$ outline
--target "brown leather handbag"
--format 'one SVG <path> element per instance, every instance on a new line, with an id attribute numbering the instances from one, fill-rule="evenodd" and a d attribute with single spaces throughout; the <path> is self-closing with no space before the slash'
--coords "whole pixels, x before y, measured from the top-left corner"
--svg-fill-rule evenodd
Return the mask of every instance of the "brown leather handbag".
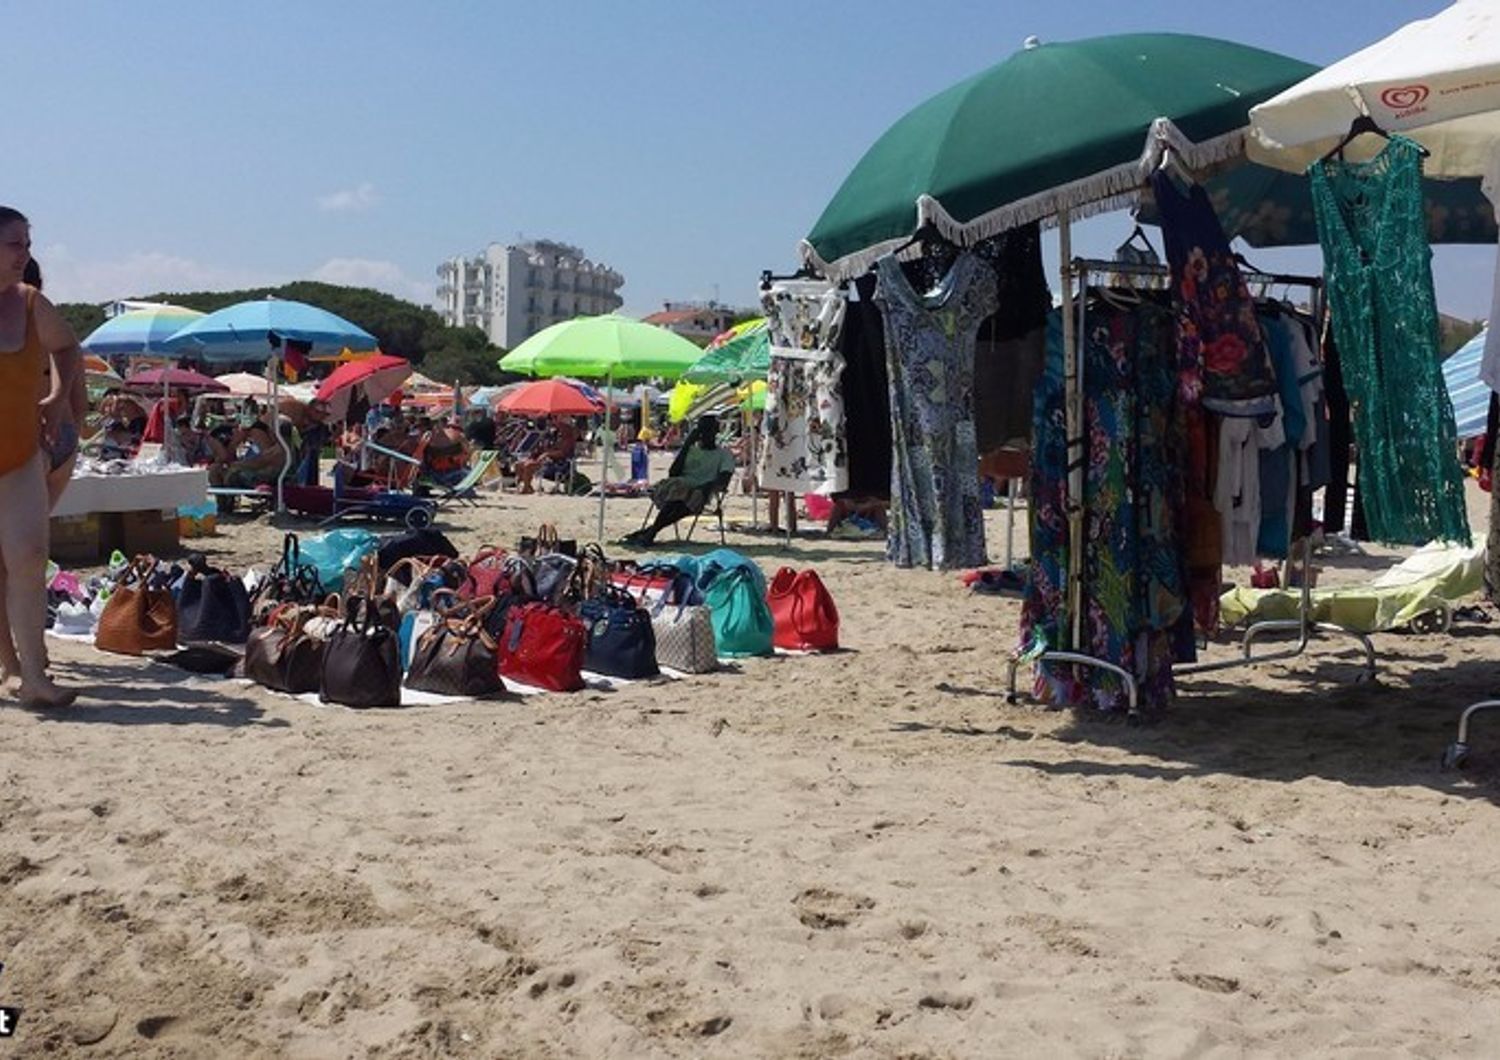
<path id="1" fill-rule="evenodd" d="M 245 647 L 244 676 L 267 688 L 293 694 L 319 691 L 325 649 L 325 641 L 310 634 L 306 627 L 310 620 L 329 615 L 326 608 L 287 605 L 276 611 L 268 625 L 252 631 Z"/>
<path id="2" fill-rule="evenodd" d="M 178 618 L 176 604 L 168 587 L 152 587 L 151 580 L 158 563 L 152 555 L 137 556 L 121 575 L 101 614 L 95 636 L 95 648 L 112 653 L 139 655 L 149 651 L 171 651 L 177 647 Z"/>
<path id="3" fill-rule="evenodd" d="M 437 621 L 419 637 L 413 647 L 406 685 L 411 689 L 446 695 L 481 697 L 502 694 L 507 691 L 498 671 L 498 644 L 485 627 L 485 617 L 496 602 L 490 596 L 461 603 L 441 612 Z"/>

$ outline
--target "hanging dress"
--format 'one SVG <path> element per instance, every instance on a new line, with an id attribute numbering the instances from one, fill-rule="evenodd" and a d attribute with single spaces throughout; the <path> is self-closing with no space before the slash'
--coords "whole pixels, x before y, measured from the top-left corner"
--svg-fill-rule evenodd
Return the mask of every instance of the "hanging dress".
<path id="1" fill-rule="evenodd" d="M 1343 377 L 1354 411 L 1358 487 L 1369 532 L 1379 542 L 1416 545 L 1439 539 L 1468 544 L 1470 539 L 1451 405 L 1440 368 L 1438 322 L 1423 201 L 1421 148 L 1408 138 L 1395 135 L 1371 162 L 1319 161 L 1308 169 Z"/>
<path id="2" fill-rule="evenodd" d="M 827 495 L 847 489 L 848 459 L 844 426 L 844 405 L 840 381 L 845 361 L 838 348 L 845 311 L 845 296 L 835 285 L 823 280 L 786 280 L 773 283 L 761 296 L 768 322 L 770 354 L 757 481 L 762 489 Z"/>
<path id="3" fill-rule="evenodd" d="M 972 253 L 961 253 L 936 289 L 924 296 L 915 291 L 893 255 L 878 260 L 876 299 L 884 317 L 891 404 L 892 449 L 891 506 L 888 518 L 887 558 L 898 567 L 922 566 L 941 570 L 982 566 L 987 562 L 973 408 L 974 345 L 980 323 L 996 310 L 997 286 L 994 271 Z"/>

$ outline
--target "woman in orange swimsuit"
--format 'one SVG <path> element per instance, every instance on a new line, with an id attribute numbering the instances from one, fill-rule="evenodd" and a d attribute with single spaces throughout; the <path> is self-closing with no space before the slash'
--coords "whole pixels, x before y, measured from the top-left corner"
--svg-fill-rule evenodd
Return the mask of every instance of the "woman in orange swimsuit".
<path id="1" fill-rule="evenodd" d="M 71 396 L 81 365 L 77 340 L 54 306 L 24 279 L 31 259 L 29 222 L 18 211 L 0 205 L 0 561 L 3 565 L 3 603 L 12 636 L 0 637 L 0 676 L 7 686 L 18 674 L 20 702 L 31 707 L 65 707 L 76 695 L 57 686 L 49 679 L 44 637 L 46 606 L 45 572 L 48 548 L 48 487 L 49 453 L 73 426 Z M 53 366 L 48 390 L 43 397 L 42 382 L 49 360 Z"/>

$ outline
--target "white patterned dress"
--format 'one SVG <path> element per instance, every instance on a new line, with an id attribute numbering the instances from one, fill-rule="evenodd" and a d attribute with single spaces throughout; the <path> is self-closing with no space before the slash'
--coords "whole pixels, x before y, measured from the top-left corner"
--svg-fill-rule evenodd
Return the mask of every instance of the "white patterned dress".
<path id="1" fill-rule="evenodd" d="M 761 298 L 769 324 L 770 357 L 757 480 L 763 489 L 807 493 L 830 494 L 848 489 L 848 458 L 840 380 L 846 363 L 837 346 L 846 308 L 844 293 L 832 284 L 822 280 L 789 280 L 774 282 Z"/>

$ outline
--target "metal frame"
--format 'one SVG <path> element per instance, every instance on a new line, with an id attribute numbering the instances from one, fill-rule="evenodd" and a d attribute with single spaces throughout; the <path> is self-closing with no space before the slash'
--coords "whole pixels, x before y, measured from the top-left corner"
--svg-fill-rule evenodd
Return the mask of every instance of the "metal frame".
<path id="1" fill-rule="evenodd" d="M 1461 768 L 1465 763 L 1470 749 L 1468 731 L 1471 718 L 1476 714 L 1483 711 L 1500 709 L 1500 700 L 1490 699 L 1471 704 L 1462 713 L 1459 722 L 1457 740 L 1446 749 L 1441 761 L 1442 768 L 1447 769 Z"/>
<path id="2" fill-rule="evenodd" d="M 1083 555 L 1084 519 L 1084 475 L 1083 370 L 1079 339 L 1086 326 L 1086 295 L 1089 275 L 1131 275 L 1146 278 L 1167 278 L 1171 274 L 1165 265 L 1071 258 L 1070 217 L 1065 209 L 1058 214 L 1062 283 L 1061 305 L 1064 352 L 1064 394 L 1068 466 L 1065 502 L 1069 525 L 1069 557 Z M 1298 618 L 1256 622 L 1245 631 L 1240 658 L 1174 666 L 1173 673 L 1184 676 L 1291 659 L 1305 653 L 1316 633 L 1340 633 L 1358 640 L 1366 657 L 1357 681 L 1374 680 L 1377 656 L 1367 635 L 1336 624 L 1315 622 L 1311 617 L 1310 542 L 1303 540 L 1301 591 Z M 1017 652 L 1008 660 L 1008 701 L 1017 701 L 1017 671 L 1026 660 L 1038 667 L 1051 663 L 1069 663 L 1104 670 L 1119 676 L 1125 689 L 1130 720 L 1139 717 L 1139 690 L 1136 678 L 1114 663 L 1077 650 L 1082 643 L 1083 563 L 1073 562 L 1068 569 L 1066 643 L 1061 649 L 1047 651 L 1029 659 Z M 1324 284 L 1321 277 L 1259 273 L 1247 277 L 1248 282 L 1309 288 L 1317 301 Z M 1297 646 L 1256 655 L 1252 646 L 1261 636 L 1295 631 Z M 1315 307 L 1315 315 L 1321 315 L 1321 305 Z M 1466 732 L 1461 724 L 1460 741 Z"/>

